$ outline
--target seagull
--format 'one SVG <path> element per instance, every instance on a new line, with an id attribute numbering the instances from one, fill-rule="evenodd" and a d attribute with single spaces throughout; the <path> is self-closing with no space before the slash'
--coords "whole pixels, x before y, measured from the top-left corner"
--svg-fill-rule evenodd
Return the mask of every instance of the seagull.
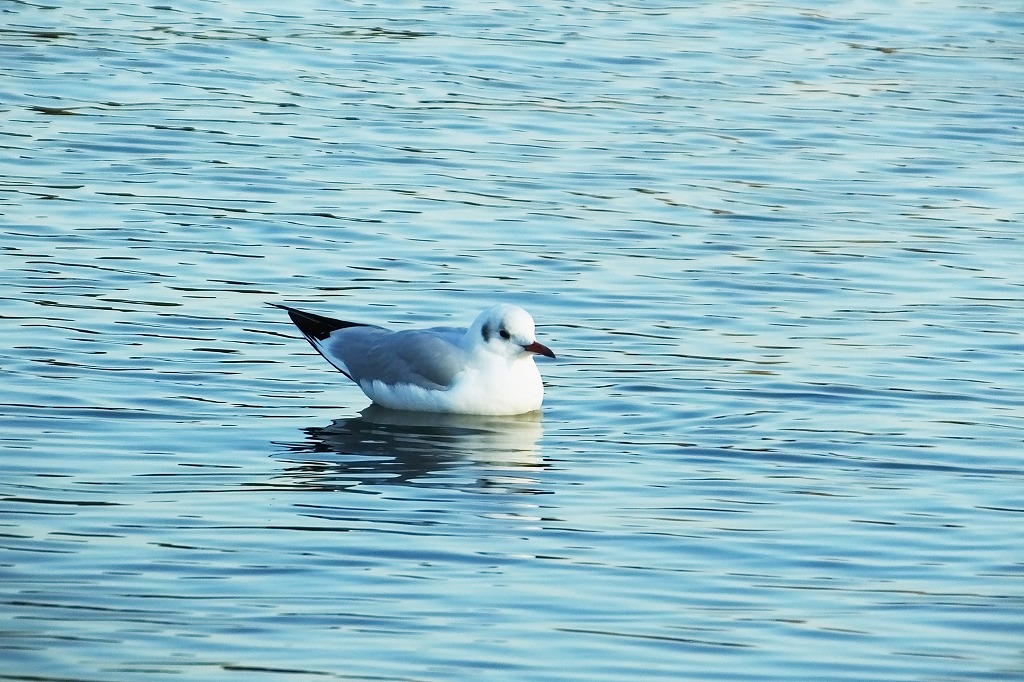
<path id="1" fill-rule="evenodd" d="M 424 412 L 487 415 L 517 415 L 539 410 L 543 399 L 543 382 L 533 358 L 538 355 L 555 358 L 551 349 L 535 340 L 535 321 L 523 308 L 508 304 L 497 304 L 483 310 L 468 329 L 448 327 L 393 331 L 374 325 L 345 321 L 303 311 L 282 304 L 269 304 L 285 311 L 308 342 L 330 363 L 358 385 L 365 395 L 378 405 L 391 409 Z"/>

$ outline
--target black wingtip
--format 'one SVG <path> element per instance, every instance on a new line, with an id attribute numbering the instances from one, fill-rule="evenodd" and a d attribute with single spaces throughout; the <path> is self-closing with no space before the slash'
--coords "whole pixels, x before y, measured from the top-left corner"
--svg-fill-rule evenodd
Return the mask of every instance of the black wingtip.
<path id="1" fill-rule="evenodd" d="M 292 321 L 304 336 L 311 339 L 323 340 L 339 329 L 364 325 L 360 323 L 345 321 L 320 315 L 299 310 L 286 305 L 274 303 L 269 303 L 270 306 L 285 310 Z"/>

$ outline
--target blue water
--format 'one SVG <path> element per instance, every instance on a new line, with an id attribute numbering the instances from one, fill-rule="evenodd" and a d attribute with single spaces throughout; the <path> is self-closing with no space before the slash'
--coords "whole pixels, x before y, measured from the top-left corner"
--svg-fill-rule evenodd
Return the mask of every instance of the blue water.
<path id="1" fill-rule="evenodd" d="M 1024 680 L 1024 136 L 1024 15 L 1010 3 L 842 2 L 801 5 L 747 2 L 512 4 L 327 3 L 5 4 L 0 39 L 0 599 L 0 679 L 117 681 L 179 678 L 256 680 Z M 469 323 L 483 306 L 504 299 L 528 307 L 559 360 L 542 363 L 548 394 L 543 414 L 501 419 L 431 418 L 368 410 L 365 396 L 312 352 L 272 301 L 391 327 Z"/>

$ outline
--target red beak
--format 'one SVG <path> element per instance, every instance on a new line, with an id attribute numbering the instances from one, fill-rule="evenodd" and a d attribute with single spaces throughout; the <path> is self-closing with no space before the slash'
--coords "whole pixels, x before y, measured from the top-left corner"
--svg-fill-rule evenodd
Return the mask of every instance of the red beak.
<path id="1" fill-rule="evenodd" d="M 523 347 L 525 351 L 536 354 L 545 356 L 551 358 L 556 358 L 555 354 L 546 346 L 538 342 L 534 341 L 534 342 Z"/>

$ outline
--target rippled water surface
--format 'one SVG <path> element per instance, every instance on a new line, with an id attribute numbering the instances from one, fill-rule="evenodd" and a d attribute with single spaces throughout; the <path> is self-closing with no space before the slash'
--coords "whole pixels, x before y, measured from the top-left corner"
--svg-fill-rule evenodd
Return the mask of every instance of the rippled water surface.
<path id="1" fill-rule="evenodd" d="M 1024 136 L 1024 15 L 1013 3 L 949 2 L 416 3 L 194 2 L 161 5 L 6 2 L 0 26 L 0 373 L 0 678 L 17 680 L 280 679 L 409 680 L 1024 680 Z M 481 307 L 500 299 L 527 306 L 559 360 L 542 363 L 548 389 L 544 413 L 508 419 L 432 418 L 376 410 L 307 346 L 273 302 L 393 327 L 469 323 Z"/>

